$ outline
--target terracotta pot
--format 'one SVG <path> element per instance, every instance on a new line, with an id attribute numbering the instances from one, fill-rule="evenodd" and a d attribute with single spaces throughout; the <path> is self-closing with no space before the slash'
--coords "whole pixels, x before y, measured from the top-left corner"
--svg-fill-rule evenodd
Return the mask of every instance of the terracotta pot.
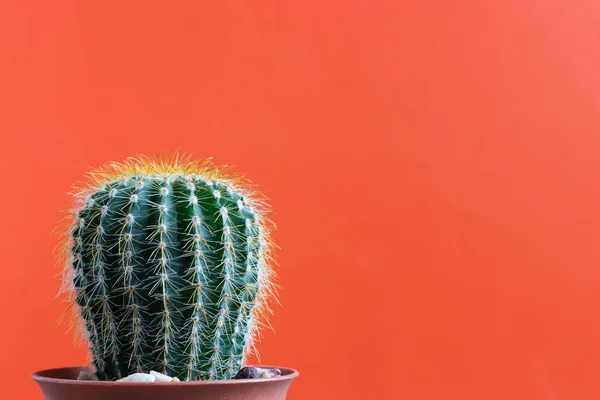
<path id="1" fill-rule="evenodd" d="M 281 376 L 274 378 L 179 382 L 164 382 L 142 383 L 98 381 L 80 381 L 76 379 L 83 367 L 70 367 L 44 370 L 33 373 L 31 377 L 38 383 L 46 400 L 166 400 L 170 399 L 189 400 L 285 400 L 289 386 L 299 373 L 292 369 L 269 366 L 262 366 L 266 368 L 280 368 Z"/>

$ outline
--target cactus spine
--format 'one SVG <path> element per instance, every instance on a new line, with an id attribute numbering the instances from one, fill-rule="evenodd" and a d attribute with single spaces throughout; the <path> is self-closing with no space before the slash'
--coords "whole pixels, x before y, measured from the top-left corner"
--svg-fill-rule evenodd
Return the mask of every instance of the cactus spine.
<path id="1" fill-rule="evenodd" d="M 93 364 L 100 379 L 111 380 L 136 372 L 156 370 L 183 380 L 232 378 L 241 367 L 250 351 L 272 292 L 268 232 L 260 201 L 253 199 L 252 194 L 234 179 L 224 177 L 218 170 L 206 163 L 191 163 L 176 158 L 167 162 L 144 158 L 110 166 L 92 174 L 93 182 L 76 196 L 81 201 L 75 211 L 67 249 L 74 304 L 85 327 Z"/>

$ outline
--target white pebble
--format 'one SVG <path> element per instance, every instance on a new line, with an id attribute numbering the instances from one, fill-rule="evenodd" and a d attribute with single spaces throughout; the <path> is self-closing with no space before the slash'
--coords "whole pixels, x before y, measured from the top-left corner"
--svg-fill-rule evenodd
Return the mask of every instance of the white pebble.
<path id="1" fill-rule="evenodd" d="M 96 376 L 93 372 L 82 370 L 79 375 L 77 379 L 78 380 L 98 380 Z"/>
<path id="2" fill-rule="evenodd" d="M 159 372 L 154 371 L 150 371 L 150 374 L 155 377 L 155 381 L 158 382 L 170 382 L 174 379 L 172 378 Z"/>
<path id="3" fill-rule="evenodd" d="M 269 373 L 269 371 L 265 369 L 261 369 L 263 370 L 260 373 L 260 378 L 269 378 L 273 376 Z"/>
<path id="4" fill-rule="evenodd" d="M 263 368 L 255 367 L 258 371 L 260 375 L 258 376 L 261 378 L 271 378 L 279 375 L 276 373 L 271 369 L 266 368 L 268 369 Z"/>
<path id="5" fill-rule="evenodd" d="M 142 373 L 135 373 L 123 378 L 122 378 L 116 381 L 121 382 L 154 382 L 155 380 L 155 376 L 150 374 Z"/>

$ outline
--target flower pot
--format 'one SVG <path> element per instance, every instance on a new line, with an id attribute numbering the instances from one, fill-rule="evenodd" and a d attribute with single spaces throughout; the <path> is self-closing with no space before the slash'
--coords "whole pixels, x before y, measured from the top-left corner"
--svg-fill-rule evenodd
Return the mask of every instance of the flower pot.
<path id="1" fill-rule="evenodd" d="M 77 380 L 80 372 L 85 367 L 72 367 L 41 370 L 30 375 L 39 385 L 46 400 L 166 400 L 170 399 L 185 400 L 285 400 L 289 386 L 299 373 L 292 369 L 268 366 L 262 368 L 280 368 L 281 376 L 269 378 L 176 382 L 155 382 L 151 383 Z"/>

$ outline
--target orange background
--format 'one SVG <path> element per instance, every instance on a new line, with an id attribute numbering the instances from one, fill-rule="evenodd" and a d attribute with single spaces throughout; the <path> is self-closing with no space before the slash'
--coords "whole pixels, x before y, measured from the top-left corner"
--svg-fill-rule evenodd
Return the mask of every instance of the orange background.
<path id="1" fill-rule="evenodd" d="M 289 399 L 600 399 L 600 187 L 600 4 L 592 0 L 342 1 L 307 0 L 150 2 L 146 1 L 0 1 L 0 188 L 1 303 L 0 354 L 1 398 L 40 399 L 41 395 L 28 375 L 35 369 L 83 363 L 85 351 L 74 348 L 65 324 L 57 325 L 63 306 L 52 299 L 58 288 L 52 253 L 56 239 L 51 233 L 68 198 L 66 192 L 89 168 L 133 155 L 180 149 L 200 158 L 211 156 L 252 178 L 272 200 L 278 232 L 282 308 L 278 308 L 261 345 L 262 362 L 289 365 L 302 371 Z"/>

